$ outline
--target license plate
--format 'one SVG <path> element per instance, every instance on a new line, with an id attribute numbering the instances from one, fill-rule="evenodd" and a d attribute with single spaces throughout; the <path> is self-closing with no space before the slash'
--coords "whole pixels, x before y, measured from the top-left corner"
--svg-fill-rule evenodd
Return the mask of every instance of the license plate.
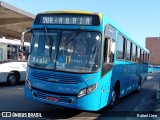
<path id="1" fill-rule="evenodd" d="M 49 100 L 54 101 L 58 101 L 58 98 L 56 98 L 52 96 L 47 96 L 46 99 Z"/>

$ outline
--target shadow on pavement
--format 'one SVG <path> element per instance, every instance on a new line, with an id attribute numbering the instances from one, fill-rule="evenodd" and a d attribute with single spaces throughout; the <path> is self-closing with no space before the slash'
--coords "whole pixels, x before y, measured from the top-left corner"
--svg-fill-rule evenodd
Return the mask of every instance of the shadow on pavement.
<path id="1" fill-rule="evenodd" d="M 9 86 L 6 82 L 2 82 L 1 84 L 0 82 L 0 88 L 3 87 L 11 87 L 13 86 Z M 19 83 L 14 86 L 20 85 L 24 85 L 26 83 L 23 81 Z"/>

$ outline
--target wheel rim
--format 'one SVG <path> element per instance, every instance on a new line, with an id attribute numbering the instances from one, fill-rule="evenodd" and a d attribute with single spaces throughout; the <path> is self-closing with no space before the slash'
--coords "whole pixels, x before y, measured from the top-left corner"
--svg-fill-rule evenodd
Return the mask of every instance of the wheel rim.
<path id="1" fill-rule="evenodd" d="M 117 96 L 115 91 L 113 91 L 112 94 L 111 105 L 113 106 L 115 104 L 116 100 L 116 96 Z"/>
<path id="2" fill-rule="evenodd" d="M 14 76 L 10 76 L 9 79 L 9 81 L 12 85 L 16 83 L 16 77 Z"/>

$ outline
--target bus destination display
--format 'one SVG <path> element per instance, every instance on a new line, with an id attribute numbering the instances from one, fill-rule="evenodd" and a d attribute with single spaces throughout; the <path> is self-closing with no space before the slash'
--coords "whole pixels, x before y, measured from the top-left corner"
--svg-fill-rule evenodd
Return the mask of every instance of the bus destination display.
<path id="1" fill-rule="evenodd" d="M 54 15 L 40 15 L 36 18 L 35 23 L 36 24 L 43 24 L 58 25 L 84 25 L 93 26 L 91 25 L 95 26 L 99 25 L 100 21 L 99 23 L 99 17 L 96 15 L 56 15 L 52 14 Z"/>
<path id="2" fill-rule="evenodd" d="M 75 17 L 61 16 L 42 16 L 41 19 L 41 23 L 44 24 L 75 24 L 79 25 L 77 24 L 82 25 L 91 25 L 92 23 L 92 17 L 77 17 L 73 16 Z"/>

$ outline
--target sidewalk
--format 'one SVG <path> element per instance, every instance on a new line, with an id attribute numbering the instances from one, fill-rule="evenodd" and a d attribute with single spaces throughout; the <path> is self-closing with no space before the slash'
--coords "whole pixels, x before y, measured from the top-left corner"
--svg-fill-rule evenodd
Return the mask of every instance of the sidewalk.
<path id="1" fill-rule="evenodd" d="M 158 88 L 157 91 L 156 98 L 155 111 L 160 111 L 160 88 Z M 160 86 L 159 85 L 159 87 L 160 87 Z"/>
<path id="2" fill-rule="evenodd" d="M 155 111 L 160 111 L 160 71 L 158 77 L 159 84 L 157 90 L 156 96 L 156 100 Z"/>
<path id="3" fill-rule="evenodd" d="M 156 101 L 155 110 L 156 112 L 160 112 L 160 99 L 157 99 Z"/>
<path id="4" fill-rule="evenodd" d="M 160 120 L 160 72 L 159 74 L 159 79 L 158 77 L 159 81 L 159 84 L 157 90 L 156 96 L 156 100 L 154 112 L 157 113 L 158 117 L 153 119 L 156 120 Z"/>
<path id="5" fill-rule="evenodd" d="M 155 108 L 154 110 L 155 114 L 159 117 L 156 118 L 153 118 L 153 120 L 160 120 L 160 98 L 158 98 L 156 98 Z M 158 97 L 158 92 L 159 88 L 157 91 L 157 97 Z M 160 97 L 160 96 L 159 95 L 159 97 Z"/>

